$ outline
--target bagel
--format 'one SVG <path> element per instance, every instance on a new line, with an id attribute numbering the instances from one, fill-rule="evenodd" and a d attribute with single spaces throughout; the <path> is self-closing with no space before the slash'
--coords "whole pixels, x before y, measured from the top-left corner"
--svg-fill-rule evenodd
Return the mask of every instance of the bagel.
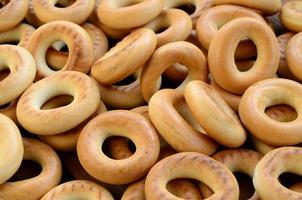
<path id="1" fill-rule="evenodd" d="M 254 176 L 253 181 L 255 189 L 258 194 L 262 200 L 277 199 L 281 200 L 296 199 L 300 199 L 302 196 L 302 194 L 297 192 L 292 191 L 281 184 L 278 179 L 281 174 L 287 172 L 295 173 L 301 175 L 302 173 L 300 166 L 299 168 L 301 162 L 302 148 L 296 147 L 283 147 L 273 150 L 268 153 L 261 159 L 256 167 Z"/>
<path id="2" fill-rule="evenodd" d="M 169 145 L 174 149 L 179 152 L 187 152 L 185 151 L 199 152 L 204 154 L 209 155 L 213 154 L 216 150 L 218 146 L 213 140 L 208 137 L 198 125 L 187 106 L 184 98 L 183 94 L 177 91 L 169 89 L 164 89 L 154 94 L 150 100 L 149 105 L 149 115 L 152 122 L 160 134 Z"/>
<path id="3" fill-rule="evenodd" d="M 200 125 L 206 132 L 208 136 L 212 138 L 219 143 L 225 146 L 232 148 L 238 147 L 244 144 L 247 136 L 245 130 L 240 121 L 238 116 L 234 112 L 227 104 L 215 89 L 206 83 L 199 81 L 191 81 L 187 86 L 184 91 L 184 96 L 187 104 L 193 115 Z"/>
<path id="4" fill-rule="evenodd" d="M 151 200 L 159 200 L 157 199 L 166 200 L 166 199 L 173 200 L 183 199 L 184 198 L 179 198 L 172 194 L 167 190 L 166 186 L 168 182 L 174 179 L 181 178 L 188 178 L 195 179 L 204 183 L 212 188 L 215 194 L 210 199 L 239 199 L 239 187 L 235 177 L 224 165 L 211 158 L 199 153 L 189 152 L 185 152 L 172 155 L 162 160 L 152 167 L 147 176 L 145 184 L 145 189 L 146 199 Z"/>
<path id="5" fill-rule="evenodd" d="M 31 36 L 35 30 L 35 28 L 30 25 L 24 23 L 20 23 L 19 25 L 13 28 L 6 31 L 1 32 L 0 35 L 0 43 L 18 42 L 18 46 L 22 47 L 26 47 L 29 40 Z"/>
<path id="6" fill-rule="evenodd" d="M 270 79 L 259 82 L 249 87 L 242 97 L 239 107 L 239 113 L 242 122 L 251 133 L 255 137 L 265 143 L 275 146 L 290 145 L 294 145 L 302 142 L 301 125 L 301 107 L 300 107 L 302 87 L 299 83 L 286 79 L 282 79 Z M 286 122 L 281 122 L 271 118 L 265 114 L 265 109 L 271 106 L 280 104 L 289 105 L 297 111 L 297 118 L 292 121 Z"/>
<path id="7" fill-rule="evenodd" d="M 0 89 L 1 93 L 0 100 L 0 105 L 4 105 L 12 101 L 20 96 L 32 83 L 35 77 L 36 73 L 36 67 L 35 62 L 31 54 L 25 49 L 21 47 L 13 45 L 0 45 L 0 71 L 8 68 L 10 71 L 9 75 L 4 78 L 4 79 L 0 81 Z"/>
<path id="8" fill-rule="evenodd" d="M 207 62 L 205 57 L 201 50 L 194 45 L 188 42 L 181 41 L 179 42 L 173 42 L 160 47 L 153 54 L 146 65 L 144 66 L 141 77 L 141 91 L 143 98 L 147 101 L 149 101 L 152 95 L 160 88 L 157 83 L 162 73 L 169 67 L 173 64 L 177 63 L 181 63 L 187 67 L 189 71 L 187 78 L 175 89 L 182 91 L 187 83 L 192 80 L 198 80 L 207 81 L 208 72 L 207 67 Z"/>
<path id="9" fill-rule="evenodd" d="M 38 81 L 27 89 L 20 98 L 17 107 L 17 118 L 21 125 L 27 130 L 32 133 L 40 135 L 53 135 L 65 132 L 77 126 L 85 120 L 95 112 L 99 104 L 100 96 L 97 87 L 90 77 L 82 73 L 73 71 L 64 71 L 66 72 L 61 72 Z M 48 110 L 41 110 L 42 105 L 51 98 L 62 94 L 74 96 L 74 99 L 71 104 L 59 108 Z"/>
<path id="10" fill-rule="evenodd" d="M 154 18 L 159 15 L 164 5 L 164 0 L 140 0 L 136 1 L 128 0 L 122 1 L 109 0 L 105 1 L 101 1 L 97 13 L 100 20 L 104 24 L 112 28 L 121 29 L 138 27 L 143 25 L 150 21 Z"/>
<path id="11" fill-rule="evenodd" d="M 57 7 L 54 5 L 58 2 L 56 1 L 44 0 L 33 0 L 33 6 L 35 14 L 39 20 L 43 23 L 59 20 L 69 21 L 77 24 L 81 24 L 86 21 L 86 20 L 90 15 L 91 14 L 94 7 L 95 1 L 93 0 L 77 0 L 71 5 L 63 8 Z"/>
<path id="12" fill-rule="evenodd" d="M 84 73 L 88 73 L 93 62 L 93 44 L 89 36 L 84 29 L 77 25 L 73 23 L 65 21 L 55 21 L 46 24 L 38 28 L 32 35 L 28 43 L 27 48 L 34 58 L 36 62 L 37 68 L 37 78 L 42 78 L 56 73 L 60 71 L 66 71 L 70 70 L 83 72 Z M 63 40 L 66 44 L 68 46 L 69 52 L 68 60 L 62 69 L 58 71 L 53 70 L 47 65 L 45 57 L 47 49 L 55 42 L 59 40 Z"/>
<path id="13" fill-rule="evenodd" d="M 0 12 L 0 32 L 2 32 L 10 29 L 18 25 L 24 18 L 27 13 L 29 6 L 29 0 L 21 0 L 23 1 L 17 0 L 11 0 L 9 1 L 2 1 L 1 3 L 3 7 L 1 7 Z"/>
<path id="14" fill-rule="evenodd" d="M 111 184 L 124 184 L 132 182 L 144 176 L 147 172 L 155 163 L 158 157 L 160 145 L 156 132 L 149 121 L 146 118 L 139 114 L 129 111 L 115 110 L 117 111 L 110 111 L 97 116 L 86 125 L 82 131 L 78 140 L 77 149 L 78 156 L 81 164 L 87 172 L 95 178 L 103 182 Z M 136 152 L 129 158 L 121 160 L 114 160 L 106 156 L 101 149 L 102 145 L 106 138 L 111 136 L 122 136 L 130 138 L 134 143 L 136 147 Z M 88 160 L 87 155 L 90 155 Z"/>
<path id="15" fill-rule="evenodd" d="M 274 77 L 278 67 L 280 54 L 277 39 L 272 30 L 266 25 L 258 20 L 250 18 L 243 17 L 231 21 L 223 26 L 215 35 L 211 43 L 208 54 L 208 59 L 210 72 L 215 82 L 226 90 L 236 94 L 242 94 L 252 84 L 261 80 Z M 237 45 L 241 39 L 247 37 L 249 37 L 254 42 L 258 52 L 256 61 L 253 67 L 249 71 L 242 72 L 237 69 L 234 59 L 234 55 Z M 228 37 L 228 41 L 224 39 Z"/>
<path id="16" fill-rule="evenodd" d="M 90 199 L 115 200 L 114 199 L 110 193 L 103 187 L 95 183 L 90 181 L 80 180 L 73 180 L 75 181 L 70 181 L 57 186 L 45 194 L 41 199 L 42 200 L 50 200 L 57 199 L 55 200 L 73 199 L 77 198 Z"/>
<path id="17" fill-rule="evenodd" d="M 294 32 L 301 32 L 302 30 L 302 21 L 301 23 L 302 17 L 302 2 L 300 1 L 288 1 L 290 2 L 286 2 L 282 7 L 281 13 L 280 15 L 280 19 L 283 25 L 288 29 Z"/>
<path id="18" fill-rule="evenodd" d="M 108 40 L 106 36 L 100 29 L 93 25 L 89 23 L 84 23 L 84 24 L 80 26 L 87 32 L 91 39 L 93 43 L 94 61 L 98 60 L 99 58 L 105 54 L 108 49 Z M 61 69 L 65 64 L 66 63 L 68 58 L 68 54 L 66 52 L 62 52 L 58 51 L 54 48 L 50 48 L 47 52 L 46 57 L 46 62 L 53 68 L 57 70 Z"/>
<path id="19" fill-rule="evenodd" d="M 213 38 L 217 33 L 219 29 L 229 22 L 235 19 L 246 17 L 252 18 L 264 23 L 266 23 L 262 16 L 258 13 L 251 9 L 240 6 L 232 5 L 219 5 L 206 10 L 202 14 L 198 20 L 196 28 L 198 39 L 204 48 L 208 50 L 213 39 Z M 235 52 L 235 58 L 239 59 L 255 56 L 257 51 L 252 41 L 248 40 L 242 40 L 239 44 Z M 242 39 L 244 38 L 239 38 Z"/>
<path id="20" fill-rule="evenodd" d="M 23 151 L 24 153 L 21 135 L 18 128 L 14 123 L 14 122 L 4 115 L 0 113 L 0 136 L 2 143 L 1 141 L 0 150 L 0 169 L 1 167 L 0 176 L 0 186 L 1 188 L 1 184 L 8 180 L 17 170 L 20 166 L 22 161 L 23 155 Z M 0 196 L 1 198 L 1 193 Z"/>
<path id="21" fill-rule="evenodd" d="M 213 0 L 213 1 L 215 5 L 226 4 L 232 4 L 239 5 L 247 7 L 258 10 L 267 15 L 271 15 L 281 10 L 281 5 L 282 7 L 281 0 L 265 0 L 267 1 L 259 0 Z"/>
<path id="22" fill-rule="evenodd" d="M 289 69 L 295 77 L 296 77 L 300 80 L 302 80 L 302 74 L 301 65 L 302 63 L 301 52 L 300 50 L 302 46 L 302 33 L 297 33 L 299 34 L 294 35 L 289 41 L 286 48 L 286 59 L 288 66 Z"/>
<path id="23" fill-rule="evenodd" d="M 147 61 L 154 51 L 156 47 L 156 37 L 153 31 L 143 28 L 136 30 L 126 37 L 114 47 L 111 49 L 102 57 L 94 63 L 91 69 L 91 73 L 96 80 L 100 83 L 106 85 L 113 84 L 125 78 L 133 73 L 143 66 L 146 61 Z M 144 51 L 141 50 L 144 49 Z"/>
<path id="24" fill-rule="evenodd" d="M 60 160 L 55 151 L 47 145 L 37 140 L 28 138 L 23 138 L 24 152 L 23 160 L 31 160 L 36 162 L 41 165 L 42 171 L 38 176 L 24 180 L 13 182 L 7 182 L 0 185 L 0 199 L 11 200 L 19 200 L 17 199 L 28 200 L 39 199 L 46 193 L 60 183 L 62 173 L 62 169 Z"/>
<path id="25" fill-rule="evenodd" d="M 187 38 L 190 34 L 192 30 L 192 22 L 188 14 L 187 15 L 184 11 L 177 9 L 168 9 L 163 11 L 162 11 L 159 16 L 158 16 L 151 21 L 149 22 L 145 25 L 142 27 L 148 28 L 152 30 L 156 33 L 157 39 L 157 47 L 159 47 L 171 42 L 182 41 L 187 39 Z M 165 29 L 163 31 L 159 31 L 163 29 Z"/>

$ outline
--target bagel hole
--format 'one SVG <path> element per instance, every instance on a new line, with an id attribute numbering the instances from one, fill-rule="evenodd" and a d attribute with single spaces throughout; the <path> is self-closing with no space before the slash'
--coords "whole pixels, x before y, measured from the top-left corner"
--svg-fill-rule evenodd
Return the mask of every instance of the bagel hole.
<path id="1" fill-rule="evenodd" d="M 129 1 L 116 1 L 115 4 L 117 7 L 125 7 L 132 6 L 138 4 L 142 2 L 142 0 L 131 0 Z"/>
<path id="2" fill-rule="evenodd" d="M 44 103 L 41 107 L 42 110 L 46 110 L 55 109 L 57 108 L 66 106 L 73 102 L 74 98 L 73 96 L 69 95 L 58 95 L 60 96 L 56 96 L 51 98 Z"/>
<path id="3" fill-rule="evenodd" d="M 102 146 L 102 150 L 106 156 L 112 159 L 119 160 L 125 159 L 129 157 L 133 154 L 134 154 L 136 150 L 136 146 L 135 145 L 131 140 L 126 137 L 118 136 L 110 136 L 112 137 L 108 137 L 104 142 Z M 115 148 L 114 149 L 114 150 L 111 149 Z M 125 149 L 125 151 L 122 150 Z M 119 148 L 118 146 L 119 144 Z"/>
<path id="4" fill-rule="evenodd" d="M 0 81 L 4 80 L 8 75 L 9 77 L 10 72 L 11 72 L 9 68 L 7 68 L 9 67 L 5 68 L 1 70 L 0 71 Z"/>
<path id="5" fill-rule="evenodd" d="M 116 86 L 121 86 L 128 85 L 136 81 L 137 79 L 134 74 L 132 74 L 122 80 L 114 84 Z"/>
<path id="6" fill-rule="evenodd" d="M 168 182 L 166 186 L 166 189 L 172 194 L 180 198 L 184 199 L 188 199 L 192 198 L 192 197 L 190 193 L 191 192 L 187 192 L 189 188 L 192 188 L 193 191 L 192 185 L 197 191 L 198 189 L 198 188 L 196 184 L 194 179 L 181 178 L 177 179 L 174 179 Z"/>
<path id="7" fill-rule="evenodd" d="M 20 181 L 32 178 L 38 176 L 42 171 L 42 170 L 41 166 L 37 163 L 33 161 L 29 160 L 23 160 L 21 164 L 21 165 L 17 171 L 8 181 L 9 182 L 13 182 Z"/>
<path id="8" fill-rule="evenodd" d="M 20 42 L 20 40 L 8 40 L 1 43 L 2 44 L 16 45 L 17 46 Z"/>
<path id="9" fill-rule="evenodd" d="M 161 26 L 154 29 L 154 32 L 157 34 L 159 34 L 165 31 L 169 28 L 168 24 L 167 26 Z"/>
<path id="10" fill-rule="evenodd" d="M 180 86 L 185 79 L 186 79 L 188 70 L 186 66 L 181 63 L 175 63 L 163 73 L 162 78 L 160 90 L 161 89 L 169 88 L 174 89 Z"/>
<path id="11" fill-rule="evenodd" d="M 266 108 L 265 111 L 266 115 L 273 119 L 277 121 L 283 122 L 287 122 L 294 121 L 298 116 L 297 111 L 292 107 L 288 105 L 282 104 L 278 105 L 274 105 Z"/>
<path id="12" fill-rule="evenodd" d="M 176 8 L 181 10 L 185 12 L 189 15 L 193 14 L 194 13 L 196 9 L 195 5 L 191 4 L 185 4 L 177 7 Z"/>
<path id="13" fill-rule="evenodd" d="M 240 41 L 236 48 L 234 58 L 236 58 L 235 62 L 237 67 L 238 71 L 243 72 L 249 71 L 254 65 L 257 59 L 257 48 L 253 41 L 252 40 L 248 38 L 244 38 L 244 39 Z"/>
<path id="14" fill-rule="evenodd" d="M 246 174 L 245 173 L 235 172 L 234 175 L 236 177 L 239 187 L 240 192 L 239 196 L 239 200 L 244 200 L 248 199 L 252 197 L 255 191 L 253 184 L 252 178 Z"/>
<path id="15" fill-rule="evenodd" d="M 55 5 L 55 7 L 62 8 L 68 7 L 75 3 L 75 0 L 59 0 Z"/>
<path id="16" fill-rule="evenodd" d="M 0 110 L 8 108 L 11 104 L 11 102 L 8 103 L 0 106 Z"/>
<path id="17" fill-rule="evenodd" d="M 283 186 L 288 188 L 294 184 L 302 181 L 302 176 L 300 175 L 288 172 L 286 172 L 282 174 L 278 177 L 279 181 Z"/>
<path id="18" fill-rule="evenodd" d="M 11 0 L 1 0 L 0 3 L 0 9 L 6 6 L 10 1 Z"/>
<path id="19" fill-rule="evenodd" d="M 60 40 L 55 42 L 47 49 L 46 54 L 46 63 L 49 67 L 50 68 L 55 71 L 58 71 L 62 69 L 66 63 L 67 62 L 69 50 L 68 47 L 64 41 L 60 41 Z"/>

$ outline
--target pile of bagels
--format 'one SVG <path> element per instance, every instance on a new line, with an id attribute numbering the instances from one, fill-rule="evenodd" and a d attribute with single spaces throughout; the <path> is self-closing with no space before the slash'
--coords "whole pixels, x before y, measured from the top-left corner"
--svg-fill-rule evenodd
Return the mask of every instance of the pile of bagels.
<path id="1" fill-rule="evenodd" d="M 242 200 L 302 200 L 302 192 L 302 0 L 0 0 L 0 200 L 180 200 Z"/>

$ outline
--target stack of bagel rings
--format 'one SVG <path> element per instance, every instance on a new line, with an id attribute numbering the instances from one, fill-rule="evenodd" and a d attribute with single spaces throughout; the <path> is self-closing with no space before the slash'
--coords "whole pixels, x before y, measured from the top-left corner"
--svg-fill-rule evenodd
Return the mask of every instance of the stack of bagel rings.
<path id="1" fill-rule="evenodd" d="M 302 200 L 302 11 L 302 0 L 47 0 L 0 0 L 0 200 L 202 200 Z"/>

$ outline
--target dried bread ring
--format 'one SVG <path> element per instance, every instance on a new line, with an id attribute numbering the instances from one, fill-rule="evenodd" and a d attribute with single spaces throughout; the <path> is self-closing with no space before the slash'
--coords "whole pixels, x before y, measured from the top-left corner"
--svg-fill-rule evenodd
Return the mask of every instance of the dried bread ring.
<path id="1" fill-rule="evenodd" d="M 162 160 L 152 167 L 147 176 L 145 185 L 145 189 L 146 199 L 151 200 L 159 200 L 157 199 L 166 200 L 180 200 L 184 198 L 179 198 L 172 194 L 167 190 L 166 186 L 168 182 L 174 179 L 181 178 L 190 178 L 195 179 L 208 185 L 213 189 L 214 195 L 210 198 L 214 200 L 223 199 L 239 199 L 239 187 L 235 177 L 224 165 L 213 159 L 202 154 L 193 152 L 186 152 L 172 155 Z"/>
<path id="2" fill-rule="evenodd" d="M 162 73 L 169 67 L 176 63 L 181 63 L 187 67 L 189 71 L 187 78 L 175 89 L 181 91 L 182 91 L 187 83 L 192 80 L 198 80 L 207 81 L 208 75 L 207 63 L 206 59 L 204 55 L 200 49 L 194 45 L 188 42 L 182 41 L 177 42 L 173 42 L 162 46 L 155 51 L 152 56 L 144 67 L 142 72 L 141 79 L 141 91 L 143 98 L 148 102 L 154 93 L 160 89 L 160 87 L 157 83 L 160 78 Z"/>
<path id="3" fill-rule="evenodd" d="M 231 21 L 223 26 L 215 35 L 211 43 L 208 54 L 208 59 L 210 72 L 215 82 L 228 91 L 237 94 L 242 94 L 252 84 L 261 80 L 274 77 L 278 68 L 280 53 L 277 38 L 271 29 L 266 25 L 258 20 L 251 18 L 243 17 Z M 258 52 L 257 55 L 257 59 L 254 65 L 250 70 L 243 72 L 239 71 L 235 63 L 234 57 L 234 53 L 239 42 L 243 37 L 249 37 L 254 42 Z"/>
<path id="4" fill-rule="evenodd" d="M 186 104 L 184 97 L 182 93 L 174 90 L 168 89 L 164 89 L 154 94 L 150 100 L 149 105 L 149 115 L 152 122 L 160 134 L 169 145 L 177 151 L 181 152 L 190 151 L 195 152 L 199 152 L 204 154 L 209 155 L 213 154 L 216 150 L 218 146 L 216 143 L 205 134 L 202 131 L 198 126 Z M 189 125 L 188 120 L 190 123 Z"/>
<path id="5" fill-rule="evenodd" d="M 206 83 L 199 81 L 191 81 L 185 89 L 184 94 L 185 100 L 193 115 L 199 123 L 202 128 L 206 131 L 209 136 L 219 143 L 225 146 L 232 148 L 238 147 L 244 144 L 246 140 L 247 136 L 246 132 L 238 117 L 235 113 L 227 104 L 215 89 Z"/>
<path id="6" fill-rule="evenodd" d="M 93 62 L 94 57 L 93 54 L 93 44 L 89 36 L 85 30 L 79 26 L 73 23 L 65 21 L 55 21 L 46 24 L 38 28 L 32 35 L 28 43 L 27 48 L 32 54 L 36 62 L 37 68 L 37 74 L 38 78 L 42 78 L 56 73 L 60 71 L 65 71 L 70 70 L 83 72 L 84 73 L 88 73 Z M 69 51 L 69 55 L 66 63 L 62 69 L 58 71 L 51 69 L 46 62 L 45 56 L 47 50 L 52 44 L 59 40 L 64 41 L 68 47 Z"/>
<path id="7" fill-rule="evenodd" d="M 101 1 L 98 10 L 98 16 L 101 22 L 107 26 L 112 28 L 121 29 L 138 27 L 143 25 L 150 21 L 154 18 L 159 15 L 164 5 L 164 0 L 140 0 L 136 1 L 130 0 L 119 1 L 113 0 L 108 0 L 104 1 Z"/>
<path id="8" fill-rule="evenodd" d="M 177 9 L 169 9 L 161 12 L 161 14 L 145 25 L 143 27 L 151 29 L 156 33 L 157 39 L 157 48 L 171 42 L 182 41 L 187 39 L 187 38 L 190 34 L 192 30 L 192 22 L 188 14 L 187 15 L 184 11 Z M 159 32 L 157 32 L 161 30 L 164 29 L 163 31 Z"/>
<path id="9" fill-rule="evenodd" d="M 291 80 L 278 78 L 280 79 L 268 79 L 257 83 L 249 87 L 242 97 L 239 107 L 239 112 L 241 120 L 245 127 L 250 131 L 253 136 L 267 144 L 275 146 L 290 145 L 300 144 L 302 140 L 301 127 L 302 129 L 301 115 L 302 109 L 301 104 L 302 98 L 301 96 L 302 88 L 301 84 Z M 265 114 L 265 109 L 271 106 L 281 104 L 291 106 L 297 111 L 297 118 L 292 121 L 286 122 L 281 122 L 273 119 Z"/>
<path id="10" fill-rule="evenodd" d="M 77 126 L 85 120 L 95 112 L 99 104 L 100 95 L 97 87 L 90 77 L 82 73 L 73 71 L 64 71 L 43 79 L 37 82 L 27 89 L 20 98 L 17 107 L 17 114 L 18 120 L 22 126 L 30 132 L 40 135 L 53 135 L 65 132 Z M 42 105 L 51 98 L 60 95 L 70 95 L 74 97 L 74 99 L 71 104 L 51 110 L 41 110 Z"/>
<path id="11" fill-rule="evenodd" d="M 149 121 L 143 116 L 134 112 L 123 110 L 116 110 L 114 111 L 110 111 L 97 116 L 86 125 L 82 131 L 78 140 L 77 149 L 78 156 L 81 164 L 88 173 L 100 181 L 112 184 L 124 184 L 132 182 L 144 176 L 150 168 L 154 165 L 158 158 L 160 146 L 158 137 L 156 132 Z M 114 160 L 108 157 L 104 154 L 100 145 L 110 136 L 121 136 L 130 138 L 136 146 L 136 152 L 129 158 L 121 160 Z M 88 153 L 90 156 L 86 157 Z"/>
<path id="12" fill-rule="evenodd" d="M 300 80 L 302 80 L 302 72 L 301 68 L 302 62 L 302 53 L 301 49 L 302 45 L 302 32 L 293 36 L 289 41 L 286 48 L 286 59 L 288 66 L 289 69 L 295 77 L 296 77 Z"/>
<path id="13" fill-rule="evenodd" d="M 110 193 L 103 187 L 91 181 L 79 180 L 74 180 L 72 181 L 66 182 L 53 188 L 42 197 L 41 200 L 51 200 L 56 199 L 56 200 L 87 199 L 114 200 L 114 199 Z"/>
<path id="14" fill-rule="evenodd" d="M 150 30 L 145 28 L 141 28 L 136 30 L 130 34 L 115 46 L 112 48 L 103 56 L 94 63 L 91 69 L 91 73 L 96 80 L 100 83 L 106 85 L 113 84 L 125 78 L 133 73 L 143 66 L 152 54 L 156 48 L 157 40 L 154 32 Z M 144 49 L 144 51 L 141 50 Z"/>
<path id="15" fill-rule="evenodd" d="M 247 7 L 258 10 L 264 13 L 264 14 L 271 15 L 281 10 L 281 5 L 282 7 L 281 0 L 264 0 L 266 1 L 260 0 L 213 0 L 215 5 L 226 4 L 232 4 L 239 5 Z"/>
<path id="16" fill-rule="evenodd" d="M 23 147 L 21 135 L 18 128 L 14 123 L 14 122 L 4 115 L 0 113 L 0 138 L 2 142 L 1 141 L 0 150 L 0 185 L 9 179 L 17 170 L 20 166 L 22 161 L 23 155 Z"/>
<path id="17" fill-rule="evenodd" d="M 49 0 L 33 0 L 33 4 L 34 12 L 38 19 L 43 23 L 59 20 L 69 21 L 77 24 L 81 24 L 86 21 L 86 20 L 90 15 L 91 14 L 94 7 L 95 1 L 96 0 L 76 0 L 72 5 L 62 8 L 56 7 L 55 4 L 59 1 L 57 0 L 53 1 Z"/>
<path id="18" fill-rule="evenodd" d="M 93 43 L 94 61 L 98 60 L 98 59 L 106 53 L 108 49 L 108 40 L 106 36 L 103 32 L 103 31 L 98 28 L 92 24 L 88 23 L 84 23 L 84 24 L 80 26 L 87 32 L 91 39 Z M 53 69 L 58 70 L 62 68 L 65 64 L 67 61 L 68 57 L 68 53 L 59 51 L 54 48 L 49 48 L 46 55 L 46 60 L 47 62 Z"/>
<path id="19" fill-rule="evenodd" d="M 265 23 L 264 18 L 258 13 L 251 9 L 240 6 L 232 5 L 219 5 L 204 11 L 198 20 L 196 28 L 198 39 L 204 48 L 208 50 L 215 34 L 217 33 L 219 29 L 232 20 L 237 19 L 243 17 L 248 17 L 259 20 L 261 22 Z M 235 58 L 240 59 L 250 57 L 256 55 L 257 50 L 251 40 L 242 40 L 239 44 L 235 52 Z"/>
<path id="20" fill-rule="evenodd" d="M 275 199 L 284 200 L 293 199 L 297 199 L 297 200 L 302 198 L 302 194 L 298 192 L 295 192 L 287 188 L 280 183 L 278 177 L 283 173 L 288 172 L 295 173 L 301 175 L 302 171 L 300 167 L 298 167 L 302 162 L 302 148 L 296 147 L 282 147 L 271 151 L 264 156 L 259 162 L 256 167 L 254 176 L 253 181 L 255 189 L 260 198 L 264 200 Z"/>
<path id="21" fill-rule="evenodd" d="M 0 10 L 0 32 L 2 32 L 10 29 L 16 26 L 23 20 L 27 13 L 29 6 L 29 0 L 10 0 L 9 2 L 7 1 L 3 1 L 0 3 L 4 4 L 3 6 Z"/>
<path id="22" fill-rule="evenodd" d="M 57 185 L 58 185 L 61 179 L 62 173 L 62 169 L 61 162 L 57 154 L 52 148 L 45 144 L 35 139 L 23 138 L 24 152 L 23 160 L 31 160 L 37 162 L 42 168 L 41 172 L 38 176 L 24 180 L 13 182 L 7 182 L 0 185 L 0 199 L 10 200 L 14 200 L 18 199 L 27 200 L 39 199 L 46 193 Z"/>
<path id="23" fill-rule="evenodd" d="M 0 89 L 1 93 L 0 100 L 0 105 L 3 105 L 9 103 L 20 96 L 32 83 L 35 77 L 36 73 L 36 67 L 35 62 L 31 54 L 25 49 L 21 47 L 13 45 L 0 45 L 0 71 L 5 70 L 3 69 L 9 68 L 10 72 L 4 79 L 0 81 Z"/>
<path id="24" fill-rule="evenodd" d="M 20 23 L 19 25 L 13 28 L 6 31 L 1 32 L 0 35 L 0 43 L 5 43 L 18 41 L 18 46 L 25 47 L 27 46 L 27 42 L 28 42 L 31 36 L 35 30 L 35 28 L 30 25 L 24 23 Z"/>
<path id="25" fill-rule="evenodd" d="M 302 2 L 300 1 L 289 1 L 282 6 L 280 17 L 282 23 L 285 27 L 294 32 L 301 32 L 302 30 Z"/>

